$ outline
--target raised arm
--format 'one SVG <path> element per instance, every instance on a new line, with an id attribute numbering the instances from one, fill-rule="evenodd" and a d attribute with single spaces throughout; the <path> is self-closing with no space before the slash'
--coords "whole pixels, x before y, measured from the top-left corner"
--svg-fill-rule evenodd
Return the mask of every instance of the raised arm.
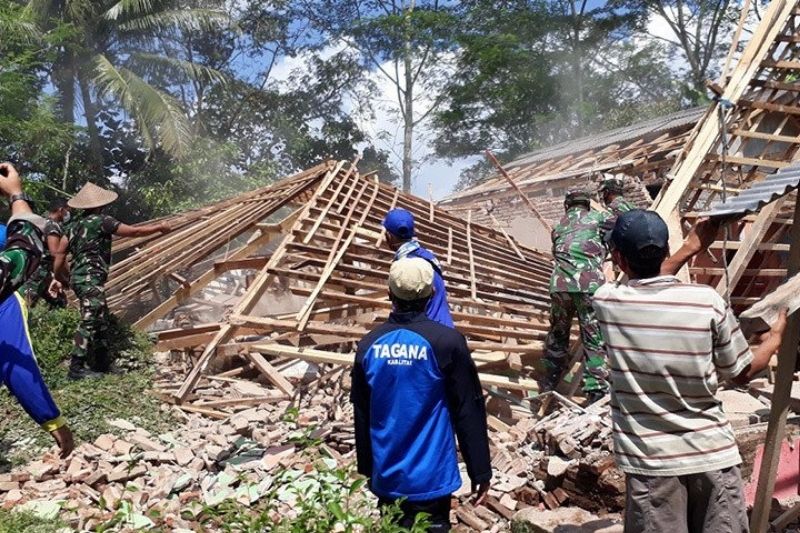
<path id="1" fill-rule="evenodd" d="M 139 237 L 146 236 L 157 233 L 168 233 L 171 231 L 171 227 L 165 222 L 139 226 L 134 226 L 126 224 L 120 224 L 114 234 L 121 237 Z"/>
<path id="2" fill-rule="evenodd" d="M 661 275 L 676 275 L 685 264 L 693 257 L 709 248 L 714 241 L 723 221 L 724 220 L 717 218 L 698 220 L 694 227 L 690 231 L 679 250 L 672 254 L 662 263 Z"/>
<path id="3" fill-rule="evenodd" d="M 30 222 L 26 220 L 15 220 L 8 224 L 6 246 L 0 254 L 0 302 L 19 288 L 35 270 L 43 251 L 43 244 L 40 231 Z M 33 214 L 31 208 L 24 199 L 16 199 L 12 202 L 12 197 L 23 194 L 22 184 L 16 169 L 9 163 L 1 163 L 0 168 L 0 192 L 9 199 L 12 218 Z"/>

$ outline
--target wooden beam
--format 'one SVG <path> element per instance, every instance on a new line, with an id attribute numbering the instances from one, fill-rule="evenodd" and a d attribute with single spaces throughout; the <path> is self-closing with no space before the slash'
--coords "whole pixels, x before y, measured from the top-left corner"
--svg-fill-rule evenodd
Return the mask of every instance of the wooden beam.
<path id="1" fill-rule="evenodd" d="M 771 405 L 767 433 L 765 439 L 764 450 L 750 526 L 752 531 L 757 532 L 766 531 L 769 520 L 780 455 L 781 445 L 783 441 L 797 360 L 798 345 L 800 341 L 800 313 L 795 312 L 789 318 L 782 340 L 778 356 L 778 366 Z M 790 277 L 800 272 L 800 225 L 794 225 L 791 229 L 790 237 L 791 247 L 787 265 L 788 273 Z M 794 219 L 800 218 L 800 194 L 796 201 Z"/>
<path id="2" fill-rule="evenodd" d="M 467 243 L 469 263 L 470 287 L 472 301 L 473 300 L 477 300 L 476 277 L 475 272 L 474 256 L 472 242 L 472 232 L 471 230 L 472 226 L 471 221 L 472 215 L 472 211 L 469 210 L 467 220 Z"/>
<path id="3" fill-rule="evenodd" d="M 529 198 L 509 175 L 490 150 L 486 150 L 485 153 L 490 162 L 498 169 L 498 171 L 515 191 L 535 217 L 541 222 L 548 231 L 553 230 L 549 223 L 541 214 Z"/>
<path id="4" fill-rule="evenodd" d="M 273 254 L 268 262 L 262 269 L 245 295 L 235 308 L 233 313 L 240 314 L 248 314 L 256 304 L 263 294 L 271 278 L 270 269 L 275 267 L 286 251 L 286 245 L 294 239 L 294 231 L 289 231 Z M 235 331 L 233 326 L 226 324 L 221 328 L 217 334 L 207 346 L 181 386 L 175 394 L 176 403 L 181 403 L 195 387 L 202 374 L 215 354 L 217 345 L 227 342 L 232 336 Z M 294 220 L 293 226 L 297 227 L 301 224 L 313 205 L 339 173 L 345 162 L 341 161 L 333 167 L 319 185 L 304 209 Z"/>
<path id="5" fill-rule="evenodd" d="M 263 375 L 281 391 L 290 396 L 294 395 L 294 387 L 285 377 L 260 354 L 251 352 L 248 349 L 244 354 Z"/>
<path id="6" fill-rule="evenodd" d="M 249 346 L 251 350 L 269 354 L 295 358 L 311 362 L 339 365 L 352 365 L 354 361 L 354 353 L 345 354 L 312 349 L 298 348 L 280 345 L 258 344 Z M 538 391 L 538 385 L 534 380 L 483 373 L 479 373 L 479 379 L 484 387 L 496 387 L 506 389 L 526 391 Z"/>
<path id="7" fill-rule="evenodd" d="M 785 199 L 781 198 L 766 206 L 758 213 L 756 221 L 749 226 L 747 235 L 741 241 L 738 249 L 728 267 L 728 286 L 724 275 L 717 285 L 715 290 L 720 294 L 727 294 L 735 288 L 742 276 L 746 268 L 758 250 L 758 246 L 762 241 L 783 206 Z"/>

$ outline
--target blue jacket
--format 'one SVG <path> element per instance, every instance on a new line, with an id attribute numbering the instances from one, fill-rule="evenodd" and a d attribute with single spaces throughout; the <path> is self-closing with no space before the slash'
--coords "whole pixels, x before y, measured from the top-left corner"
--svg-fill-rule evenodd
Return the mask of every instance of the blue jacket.
<path id="1" fill-rule="evenodd" d="M 405 498 L 411 501 L 427 501 L 453 494 L 461 485 L 456 450 L 456 435 L 472 483 L 483 483 L 492 478 L 484 400 L 476 369 L 463 336 L 456 331 L 431 320 L 423 313 L 400 313 L 394 312 L 386 323 L 369 333 L 359 344 L 352 373 L 351 399 L 355 408 L 356 447 L 359 472 L 370 478 L 370 489 L 379 497 L 389 499 Z"/>
<path id="2" fill-rule="evenodd" d="M 411 240 L 404 243 L 397 251 L 395 255 L 395 260 L 401 259 L 405 257 L 418 257 L 424 259 L 430 263 L 434 270 L 434 279 L 433 283 L 434 293 L 429 302 L 426 309 L 426 314 L 430 319 L 450 328 L 454 328 L 454 323 L 450 313 L 445 284 L 440 264 L 435 255 L 427 249 L 421 246 L 417 240 Z"/>

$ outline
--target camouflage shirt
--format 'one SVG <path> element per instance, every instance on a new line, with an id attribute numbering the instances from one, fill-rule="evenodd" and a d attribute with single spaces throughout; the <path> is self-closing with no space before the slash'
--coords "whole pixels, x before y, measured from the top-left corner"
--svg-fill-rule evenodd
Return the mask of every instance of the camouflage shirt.
<path id="1" fill-rule="evenodd" d="M 602 239 L 603 233 L 603 226 L 608 216 L 596 211 L 590 211 L 576 206 L 569 208 L 564 216 L 552 232 L 554 268 L 551 278 L 550 292 L 588 293 L 592 294 L 606 281 L 601 267 L 606 254 L 606 249 Z"/>
<path id="2" fill-rule="evenodd" d="M 615 222 L 620 215 L 635 209 L 635 206 L 621 196 L 617 196 L 607 207 L 609 214 L 606 215 L 604 224 L 603 225 L 603 233 L 613 230 Z"/>
<path id="3" fill-rule="evenodd" d="M 106 281 L 111 261 L 112 237 L 121 223 L 112 217 L 107 215 L 90 213 L 82 215 L 71 221 L 67 228 L 67 235 L 69 242 L 68 249 L 71 256 L 70 266 L 71 282 L 73 287 L 77 284 L 102 284 Z"/>
<path id="4" fill-rule="evenodd" d="M 0 254 L 0 301 L 3 301 L 20 287 L 35 271 L 44 250 L 44 246 L 40 231 L 30 222 L 18 220 L 11 223 L 7 229 L 7 241 L 6 246 Z"/>

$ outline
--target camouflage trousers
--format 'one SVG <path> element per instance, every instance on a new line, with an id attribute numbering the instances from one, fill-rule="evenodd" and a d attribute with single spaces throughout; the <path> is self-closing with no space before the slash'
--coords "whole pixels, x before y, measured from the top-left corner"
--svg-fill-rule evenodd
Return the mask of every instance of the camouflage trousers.
<path id="1" fill-rule="evenodd" d="M 74 337 L 74 345 L 71 356 L 93 364 L 96 370 L 107 370 L 108 360 L 108 345 L 109 311 L 107 305 L 104 287 L 76 285 L 72 288 L 79 299 L 81 318 Z"/>
<path id="2" fill-rule="evenodd" d="M 591 302 L 592 296 L 586 293 L 553 292 L 551 296 L 550 321 L 550 329 L 546 339 L 545 354 L 545 371 L 552 376 L 562 376 L 570 360 L 569 353 L 570 332 L 573 319 L 577 314 L 579 323 L 584 356 L 584 376 L 583 391 L 607 390 L 609 374 L 606 359 L 606 349 L 600 328 Z"/>

